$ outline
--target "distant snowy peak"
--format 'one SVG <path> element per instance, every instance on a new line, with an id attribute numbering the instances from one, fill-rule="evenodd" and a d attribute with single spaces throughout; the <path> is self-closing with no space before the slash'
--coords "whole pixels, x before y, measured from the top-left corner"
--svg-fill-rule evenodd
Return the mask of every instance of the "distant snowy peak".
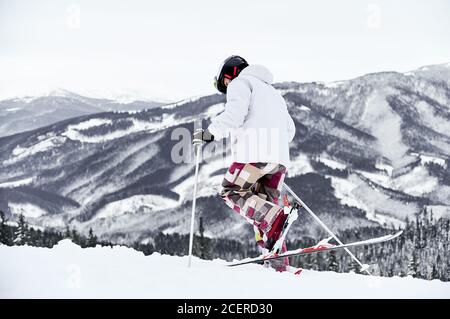
<path id="1" fill-rule="evenodd" d="M 137 112 L 148 109 L 157 108 L 168 104 L 167 103 L 157 102 L 141 96 L 135 95 L 128 95 L 116 100 L 111 96 L 105 97 L 105 95 L 80 92 L 77 93 L 61 88 L 54 89 L 36 92 L 25 96 L 12 98 L 4 100 L 0 100 L 0 117 L 2 120 L 0 123 L 0 136 L 6 136 L 42 127 L 64 120 L 90 114 L 109 112 Z"/>
<path id="2" fill-rule="evenodd" d="M 174 103 L 173 99 L 165 97 L 158 97 L 142 92 L 142 90 L 126 89 L 109 90 L 103 89 L 89 89 L 77 90 L 77 92 L 57 87 L 59 88 L 38 89 L 22 94 L 11 96 L 6 95 L 2 97 L 0 95 L 0 101 L 12 100 L 13 101 L 20 101 L 29 103 L 39 98 L 46 97 L 60 97 L 82 99 L 99 99 L 124 104 L 131 104 L 135 102 L 143 102 L 165 104 Z"/>
<path id="3" fill-rule="evenodd" d="M 448 84 L 450 84 L 450 63 L 444 63 L 442 64 L 441 64 L 425 66 L 409 72 L 406 72 L 405 75 L 412 76 L 416 76 L 424 78 L 430 80 L 438 80 L 446 82 Z"/>
<path id="4" fill-rule="evenodd" d="M 173 103 L 173 99 L 165 97 L 158 97 L 150 96 L 134 91 L 117 91 L 110 94 L 105 94 L 104 97 L 115 101 L 120 103 L 129 104 L 137 101 L 150 102 L 155 102 L 165 104 Z"/>
<path id="5" fill-rule="evenodd" d="M 27 94 L 11 96 L 0 98 L 0 101 L 9 101 L 30 103 L 39 98 L 46 97 L 67 97 L 65 98 L 81 97 L 80 95 L 65 89 L 61 88 L 54 88 L 50 89 L 42 90 L 37 90 L 30 92 L 25 93 Z"/>
<path id="6" fill-rule="evenodd" d="M 354 78 L 329 82 L 315 81 L 307 83 L 304 83 L 292 81 L 284 82 L 275 84 L 275 86 L 283 91 L 291 91 L 293 90 L 305 93 L 312 84 L 320 87 L 324 90 L 323 94 L 327 90 L 344 90 L 354 83 L 360 83 L 369 84 L 374 81 L 381 83 L 387 82 L 391 79 L 395 79 L 398 75 L 413 76 L 424 79 L 434 81 L 438 80 L 443 81 L 450 85 L 450 62 L 446 63 L 424 66 L 414 70 L 403 72 L 392 71 L 368 73 Z"/>
<path id="7" fill-rule="evenodd" d="M 90 89 L 85 89 L 76 91 L 82 96 L 91 98 L 109 100 L 117 103 L 126 104 L 131 104 L 135 102 L 145 102 L 152 103 L 165 104 L 174 103 L 173 99 L 167 97 L 157 96 L 154 94 L 150 93 L 148 89 L 133 89 L 129 88 L 119 89 L 97 89 L 94 88 Z"/>
<path id="8" fill-rule="evenodd" d="M 72 92 L 62 88 L 56 88 L 46 92 L 48 93 L 44 96 L 54 96 L 69 97 L 78 96 L 78 95 Z"/>

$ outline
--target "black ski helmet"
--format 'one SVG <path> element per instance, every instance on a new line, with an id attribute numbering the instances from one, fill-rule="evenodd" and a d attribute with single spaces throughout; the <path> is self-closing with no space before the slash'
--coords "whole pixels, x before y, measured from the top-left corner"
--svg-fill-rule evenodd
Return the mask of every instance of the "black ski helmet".
<path id="1" fill-rule="evenodd" d="M 232 55 L 226 59 L 220 67 L 217 75 L 214 79 L 214 84 L 217 89 L 222 93 L 226 94 L 228 88 L 224 84 L 224 79 L 227 78 L 231 80 L 237 77 L 241 71 L 249 65 L 245 59 L 241 57 L 236 55 Z"/>

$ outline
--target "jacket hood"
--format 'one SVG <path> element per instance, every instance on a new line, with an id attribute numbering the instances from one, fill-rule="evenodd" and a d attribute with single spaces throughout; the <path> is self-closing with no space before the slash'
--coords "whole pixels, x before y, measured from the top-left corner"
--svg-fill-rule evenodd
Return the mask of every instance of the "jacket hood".
<path id="1" fill-rule="evenodd" d="M 261 65 L 250 65 L 243 70 L 242 70 L 239 76 L 245 76 L 249 75 L 257 78 L 266 83 L 271 84 L 273 83 L 273 74 L 265 67 Z"/>

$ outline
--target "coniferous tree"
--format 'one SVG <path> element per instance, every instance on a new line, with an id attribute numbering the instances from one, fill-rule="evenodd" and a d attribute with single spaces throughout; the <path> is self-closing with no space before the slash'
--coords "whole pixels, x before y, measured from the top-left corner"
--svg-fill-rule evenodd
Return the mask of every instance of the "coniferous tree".
<path id="1" fill-rule="evenodd" d="M 407 275 L 409 275 L 413 277 L 416 277 L 418 272 L 418 268 L 417 257 L 415 251 L 414 251 L 410 259 L 408 266 L 408 270 Z"/>
<path id="2" fill-rule="evenodd" d="M 28 243 L 29 237 L 28 225 L 25 220 L 24 215 L 21 213 L 19 217 L 18 224 L 17 228 L 14 234 L 15 236 L 14 243 L 17 245 L 24 245 Z"/>
<path id="3" fill-rule="evenodd" d="M 35 239 L 33 241 L 33 245 L 39 247 L 45 247 L 43 232 L 39 229 L 36 232 Z"/>
<path id="4" fill-rule="evenodd" d="M 72 236 L 70 229 L 71 228 L 67 225 L 66 224 L 65 233 L 64 237 L 67 238 L 71 238 L 71 234 Z"/>
<path id="5" fill-rule="evenodd" d="M 431 278 L 429 279 L 439 279 L 439 273 L 438 273 L 436 265 L 433 265 L 432 268 Z"/>
<path id="6" fill-rule="evenodd" d="M 199 240 L 200 248 L 199 246 L 200 252 L 200 257 L 203 259 L 210 259 L 209 248 L 209 246 L 205 237 L 204 236 L 204 230 L 203 219 L 204 218 L 200 217 L 199 224 L 199 230 L 200 236 Z"/>
<path id="7" fill-rule="evenodd" d="M 325 270 L 326 270 L 326 264 L 324 260 L 323 253 L 320 252 L 315 254 L 316 256 L 316 267 L 315 269 L 320 271 Z"/>
<path id="8" fill-rule="evenodd" d="M 12 245 L 11 235 L 10 228 L 7 224 L 8 219 L 6 219 L 5 214 L 4 212 L 0 210 L 0 244 L 11 245 Z"/>
<path id="9" fill-rule="evenodd" d="M 330 271 L 339 272 L 339 266 L 337 260 L 336 252 L 334 251 L 330 251 L 329 253 L 327 269 Z"/>
<path id="10" fill-rule="evenodd" d="M 31 246 L 36 246 L 36 244 L 38 240 L 37 235 L 38 237 L 37 232 L 34 228 L 30 227 L 28 229 L 28 237 L 27 244 Z"/>
<path id="11" fill-rule="evenodd" d="M 87 243 L 87 247 L 95 247 L 97 244 L 97 238 L 93 233 L 92 227 L 91 229 L 90 227 L 89 232 Z"/>
<path id="12" fill-rule="evenodd" d="M 349 271 L 353 272 L 357 274 L 360 274 L 361 273 L 359 264 L 355 261 L 352 259 L 350 263 L 349 270 Z"/>
<path id="13" fill-rule="evenodd" d="M 72 239 L 72 242 L 76 244 L 81 246 L 80 236 L 76 229 L 74 229 L 76 228 L 72 229 L 70 238 Z"/>

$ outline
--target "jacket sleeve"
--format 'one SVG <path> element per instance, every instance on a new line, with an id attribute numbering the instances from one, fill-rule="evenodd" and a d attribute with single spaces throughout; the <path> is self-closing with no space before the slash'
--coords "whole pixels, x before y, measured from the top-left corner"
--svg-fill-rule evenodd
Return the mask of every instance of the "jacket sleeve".
<path id="1" fill-rule="evenodd" d="M 287 124 L 288 138 L 289 142 L 293 142 L 292 141 L 295 135 L 296 129 L 295 124 L 292 118 L 288 112 L 287 113 Z"/>
<path id="2" fill-rule="evenodd" d="M 230 130 L 238 128 L 242 126 L 248 113 L 251 97 L 251 92 L 250 88 L 246 82 L 240 79 L 236 78 L 228 85 L 227 92 L 227 100 L 224 111 L 211 120 L 211 123 L 208 128 L 209 132 L 214 135 L 214 139 L 221 139 L 227 137 L 230 131 Z"/>

